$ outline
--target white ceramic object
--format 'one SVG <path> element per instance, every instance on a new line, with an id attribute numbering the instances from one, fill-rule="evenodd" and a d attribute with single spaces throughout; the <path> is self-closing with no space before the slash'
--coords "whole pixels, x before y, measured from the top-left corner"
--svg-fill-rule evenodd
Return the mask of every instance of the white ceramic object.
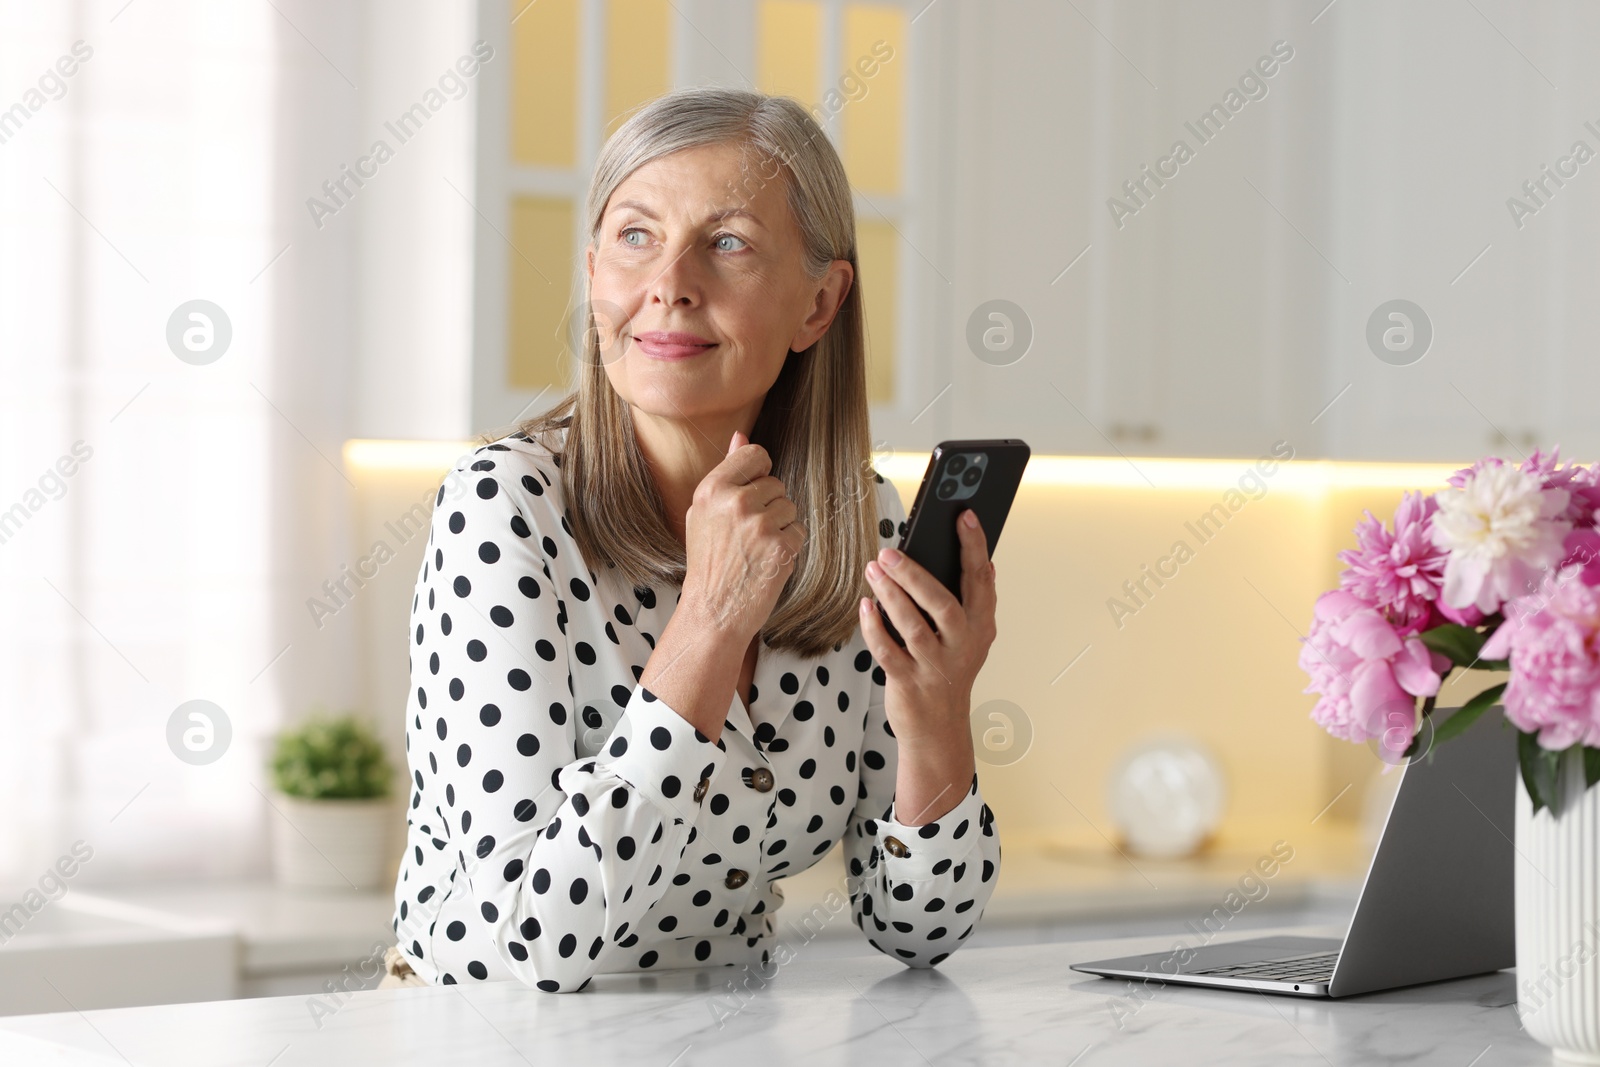
<path id="1" fill-rule="evenodd" d="M 1193 738 L 1176 734 L 1150 738 L 1132 747 L 1116 764 L 1108 782 L 1108 805 L 1114 825 L 1129 851 L 1155 858 L 1177 858 L 1193 854 L 1220 823 L 1227 798 L 1223 770 L 1209 749 Z"/>
<path id="2" fill-rule="evenodd" d="M 1519 773 L 1517 789 L 1515 907 L 1518 1014 L 1529 1036 L 1552 1048 L 1558 1061 L 1600 1065 L 1600 786 L 1584 789 L 1580 755 L 1568 753 L 1565 774 L 1566 803 L 1559 818 L 1552 818 L 1547 807 L 1535 815 Z"/>
<path id="3" fill-rule="evenodd" d="M 393 882 L 398 861 L 397 843 L 404 816 L 393 799 L 305 799 L 274 793 L 270 815 L 274 875 L 280 886 L 314 889 L 372 890 Z"/>

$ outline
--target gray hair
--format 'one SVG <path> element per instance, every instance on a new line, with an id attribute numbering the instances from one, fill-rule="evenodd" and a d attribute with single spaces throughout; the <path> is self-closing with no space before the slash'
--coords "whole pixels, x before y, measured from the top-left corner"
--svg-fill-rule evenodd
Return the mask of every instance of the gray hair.
<path id="1" fill-rule="evenodd" d="M 804 106 L 791 98 L 726 87 L 691 87 L 665 94 L 642 105 L 608 138 L 597 159 L 585 202 L 588 231 L 597 240 L 606 207 L 615 189 L 639 167 L 678 150 L 708 144 L 737 144 L 744 153 L 741 183 L 729 191 L 735 199 L 770 180 L 782 180 L 803 241 L 804 272 L 820 279 L 835 259 L 849 261 L 853 280 L 825 334 L 805 351 L 790 353 L 767 395 L 749 438 L 772 455 L 772 474 L 782 480 L 809 534 L 763 631 L 767 645 L 812 658 L 851 638 L 858 624 L 858 598 L 871 593 L 862 569 L 877 553 L 879 517 L 875 483 L 882 481 L 871 465 L 862 285 L 857 258 L 852 190 L 835 148 Z M 577 388 L 554 406 L 520 424 L 519 433 L 550 442 L 563 429 L 560 468 L 572 533 L 591 571 L 616 567 L 636 588 L 647 585 L 682 585 L 686 571 L 686 551 L 666 525 L 663 501 L 635 438 L 631 410 L 611 386 L 603 364 L 585 271 L 580 315 L 588 327 L 575 336 Z"/>

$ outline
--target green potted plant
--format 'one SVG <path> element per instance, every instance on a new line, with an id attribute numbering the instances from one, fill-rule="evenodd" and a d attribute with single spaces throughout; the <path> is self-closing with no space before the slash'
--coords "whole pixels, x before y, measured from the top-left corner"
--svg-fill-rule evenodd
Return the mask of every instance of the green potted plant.
<path id="1" fill-rule="evenodd" d="M 274 874 L 280 884 L 301 888 L 374 889 L 393 877 L 399 813 L 391 796 L 393 769 L 368 721 L 350 712 L 331 717 L 319 712 L 277 735 L 269 766 L 273 787 L 272 841 Z"/>

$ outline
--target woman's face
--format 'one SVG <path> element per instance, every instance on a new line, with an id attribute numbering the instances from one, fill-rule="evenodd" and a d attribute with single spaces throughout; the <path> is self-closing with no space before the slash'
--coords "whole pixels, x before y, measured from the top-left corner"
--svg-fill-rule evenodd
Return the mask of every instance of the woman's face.
<path id="1" fill-rule="evenodd" d="M 608 201 L 598 235 L 585 254 L 602 361 L 614 390 L 633 407 L 665 419 L 756 413 L 790 351 L 804 351 L 824 334 L 852 281 L 848 260 L 836 260 L 821 280 L 806 277 L 800 229 L 789 208 L 784 177 L 739 144 L 713 144 L 684 149 L 645 164 L 618 185 Z"/>

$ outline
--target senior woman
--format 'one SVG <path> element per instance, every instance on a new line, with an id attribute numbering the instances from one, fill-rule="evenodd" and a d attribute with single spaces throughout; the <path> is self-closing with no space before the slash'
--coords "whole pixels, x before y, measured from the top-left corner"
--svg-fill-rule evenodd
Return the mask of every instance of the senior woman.
<path id="1" fill-rule="evenodd" d="M 553 408 L 462 458 L 452 476 L 471 488 L 449 503 L 441 486 L 411 614 L 407 748 L 413 786 L 385 985 L 514 980 L 550 993 L 582 991 L 595 973 L 784 962 L 773 922 L 783 895 L 775 880 L 807 870 L 841 841 L 851 917 L 875 948 L 911 967 L 935 967 L 971 934 L 997 881 L 1001 846 L 978 788 L 969 723 L 971 688 L 995 635 L 995 578 L 976 519 L 956 523 L 964 553 L 961 600 L 890 545 L 905 524 L 899 495 L 870 465 L 862 312 L 851 189 L 829 140 L 795 100 L 735 89 L 695 88 L 658 97 L 633 115 L 603 146 L 588 193 L 587 301 L 595 324 L 583 342 L 576 390 Z M 889 637 L 874 596 L 907 643 Z"/>

